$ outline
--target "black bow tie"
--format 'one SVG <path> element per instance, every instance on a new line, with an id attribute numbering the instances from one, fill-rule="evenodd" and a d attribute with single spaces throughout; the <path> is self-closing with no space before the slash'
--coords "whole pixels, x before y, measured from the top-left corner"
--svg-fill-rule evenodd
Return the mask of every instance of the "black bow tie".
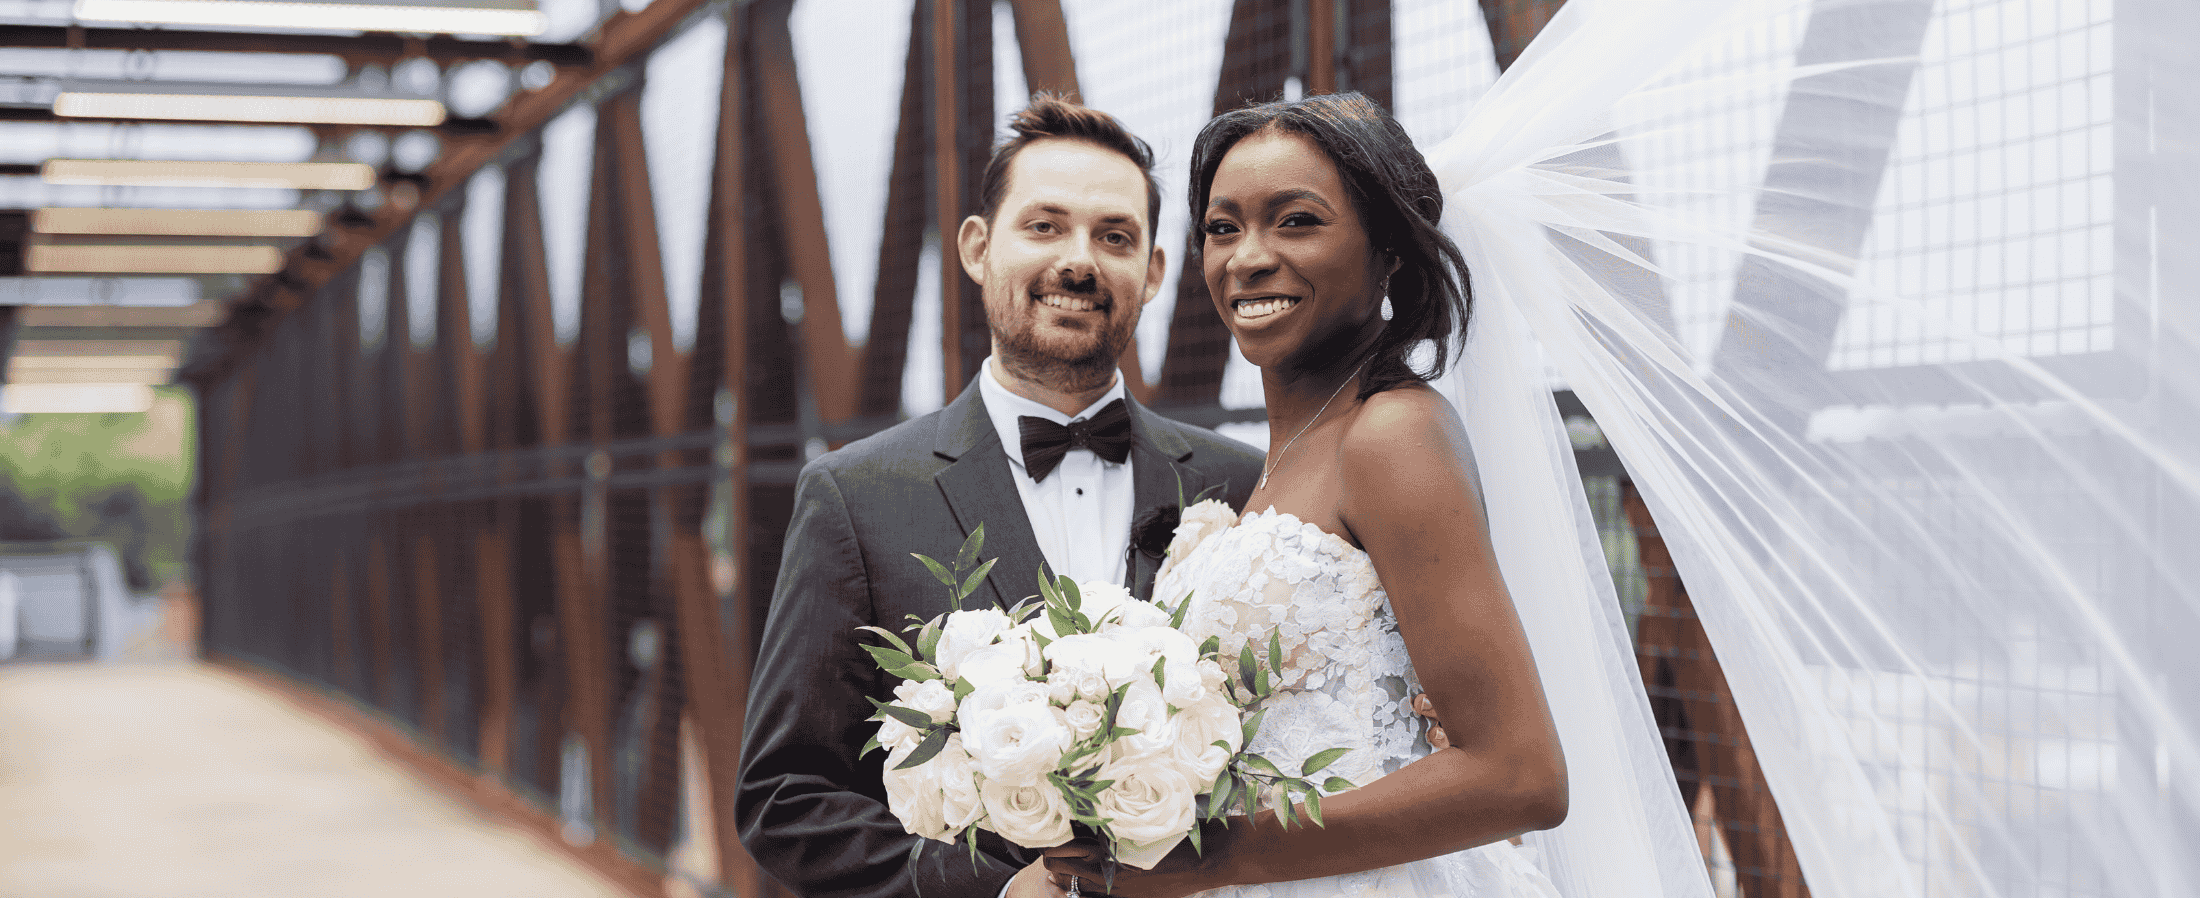
<path id="1" fill-rule="evenodd" d="M 1035 416 L 1019 416 L 1018 421 L 1023 455 L 1028 473 L 1035 482 L 1041 481 L 1053 471 L 1072 448 L 1086 448 L 1105 460 L 1114 463 L 1122 463 L 1129 455 L 1133 442 L 1129 411 L 1121 399 L 1108 403 L 1089 419 L 1064 425 Z"/>

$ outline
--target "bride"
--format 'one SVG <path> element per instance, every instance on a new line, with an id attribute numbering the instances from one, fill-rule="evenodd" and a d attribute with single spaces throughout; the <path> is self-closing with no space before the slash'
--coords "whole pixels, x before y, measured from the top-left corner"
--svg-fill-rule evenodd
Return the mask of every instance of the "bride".
<path id="1" fill-rule="evenodd" d="M 1122 896 L 1557 895 L 1555 887 L 1507 839 L 1558 825 L 1568 814 L 1567 769 L 1527 637 L 1497 567 L 1469 440 L 1457 412 L 1427 381 L 1440 375 L 1468 323 L 1471 295 L 1461 253 L 1438 227 L 1443 195 L 1427 163 L 1392 117 L 1358 93 L 1254 106 L 1218 117 L 1202 131 L 1193 149 L 1190 197 L 1208 292 L 1246 358 L 1261 368 L 1273 448 L 1243 520 L 1199 542 L 1162 572 L 1155 595 L 1195 597 L 1187 628 L 1197 638 L 1220 633 L 1226 657 L 1250 636 L 1281 629 L 1285 675 L 1252 748 L 1289 770 L 1307 755 L 1337 744 L 1352 750 L 1337 767 L 1356 788 L 1325 798 L 1320 827 L 1304 814 L 1288 828 L 1273 809 L 1207 826 L 1202 854 L 1185 845 L 1152 871 L 1116 870 L 1109 893 Z M 1072 846 L 1051 850 L 1047 866 L 1058 885 L 1103 882 L 1093 851 Z M 1448 727 L 1449 747 L 1430 749 L 1401 700 L 1423 689 Z"/>

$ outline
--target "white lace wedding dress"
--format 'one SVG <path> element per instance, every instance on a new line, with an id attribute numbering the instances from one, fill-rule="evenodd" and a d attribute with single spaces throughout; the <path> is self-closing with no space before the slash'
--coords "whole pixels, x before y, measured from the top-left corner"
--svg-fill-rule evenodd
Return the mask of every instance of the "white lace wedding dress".
<path id="1" fill-rule="evenodd" d="M 1194 601 L 1184 626 L 1196 641 L 1219 635 L 1225 657 L 1234 657 L 1250 637 L 1265 664 L 1267 633 L 1278 628 L 1284 657 L 1282 680 L 1251 748 L 1286 770 L 1295 770 L 1313 753 L 1340 745 L 1351 750 L 1327 771 L 1362 786 L 1430 752 L 1421 721 L 1404 703 L 1421 690 L 1383 588 L 1366 553 L 1341 538 L 1284 512 L 1258 512 L 1197 542 L 1164 570 L 1153 595 L 1172 602 L 1190 591 Z M 1324 879 L 1232 887 L 1201 894 L 1218 898 L 1300 898 L 1422 896 L 1454 898 L 1557 898 L 1558 892 L 1522 849 L 1502 841 L 1467 851 L 1411 863 Z"/>

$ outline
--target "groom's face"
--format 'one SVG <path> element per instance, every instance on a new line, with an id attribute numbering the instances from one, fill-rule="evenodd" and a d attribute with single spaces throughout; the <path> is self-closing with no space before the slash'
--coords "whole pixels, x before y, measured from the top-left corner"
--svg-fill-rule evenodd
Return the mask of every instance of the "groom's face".
<path id="1" fill-rule="evenodd" d="M 1012 374 L 1069 393 L 1106 387 L 1130 341 L 1144 304 L 1157 293 L 1164 268 L 1163 255 L 1153 247 L 1144 174 L 1125 155 L 1082 140 L 1047 139 L 1028 144 L 1012 160 L 1006 192 L 991 221 L 973 215 L 964 222 L 959 238 L 960 259 L 971 278 L 981 286 L 995 353 Z"/>

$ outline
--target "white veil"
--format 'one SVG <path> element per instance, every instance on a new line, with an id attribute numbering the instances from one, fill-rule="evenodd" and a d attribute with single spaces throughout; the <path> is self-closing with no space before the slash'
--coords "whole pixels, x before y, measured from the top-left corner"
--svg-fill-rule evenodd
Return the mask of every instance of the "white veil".
<path id="1" fill-rule="evenodd" d="M 1821 898 L 1950 895 L 2193 895 L 2200 886 L 2200 672 L 2189 660 L 2200 621 L 2200 367 L 2200 268 L 2188 248 L 2200 233 L 2200 112 L 2193 99 L 2200 6 L 2178 0 L 1704 0 L 1572 0 L 1447 141 L 1424 149 L 1446 189 L 1446 222 L 1472 267 L 1477 315 L 1463 362 L 1443 386 L 1469 419 L 1499 550 L 1560 724 L 1574 792 L 1569 822 L 1532 842 L 1567 896 L 1708 895 L 1709 886 L 1667 765 L 1550 392 L 1552 372 L 1582 398 L 1645 495 L 1712 641 L 1813 893 Z"/>

